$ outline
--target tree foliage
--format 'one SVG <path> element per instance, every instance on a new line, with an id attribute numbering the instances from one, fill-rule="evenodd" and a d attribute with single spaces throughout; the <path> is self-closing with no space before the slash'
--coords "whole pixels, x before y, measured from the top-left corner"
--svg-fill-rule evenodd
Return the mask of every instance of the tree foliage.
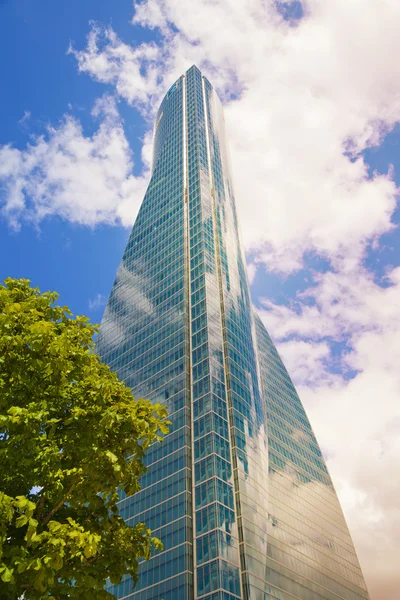
<path id="1" fill-rule="evenodd" d="M 118 489 L 129 496 L 140 489 L 138 479 L 145 471 L 142 460 L 145 450 L 167 433 L 166 408 L 141 399 L 135 401 L 130 390 L 101 361 L 94 351 L 93 337 L 98 328 L 84 316 L 73 317 L 68 308 L 55 305 L 57 293 L 42 293 L 27 280 L 7 279 L 0 289 L 0 595 L 5 600 L 46 598 L 99 599 L 115 597 L 103 590 L 107 578 L 118 584 L 123 574 L 130 574 L 136 581 L 139 558 L 149 559 L 152 550 L 163 547 L 144 524 L 128 527 L 117 511 Z"/>

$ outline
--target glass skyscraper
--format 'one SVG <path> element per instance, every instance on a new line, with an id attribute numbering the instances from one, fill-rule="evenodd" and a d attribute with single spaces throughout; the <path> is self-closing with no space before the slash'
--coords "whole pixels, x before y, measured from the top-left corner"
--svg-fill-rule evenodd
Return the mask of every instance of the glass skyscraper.
<path id="1" fill-rule="evenodd" d="M 141 478 L 142 491 L 119 501 L 120 512 L 128 523 L 145 522 L 164 543 L 164 551 L 141 564 L 139 581 L 134 590 L 130 579 L 109 588 L 117 597 L 138 600 L 295 600 L 366 600 L 368 595 L 356 554 L 324 460 L 294 386 L 266 330 L 252 306 L 244 256 L 240 240 L 222 110 L 218 97 L 207 80 L 194 65 L 168 91 L 159 109 L 154 130 L 154 153 L 151 179 L 125 251 L 105 310 L 97 347 L 105 362 L 131 387 L 135 395 L 167 404 L 173 425 L 163 443 L 155 446 L 146 454 L 147 473 Z"/>

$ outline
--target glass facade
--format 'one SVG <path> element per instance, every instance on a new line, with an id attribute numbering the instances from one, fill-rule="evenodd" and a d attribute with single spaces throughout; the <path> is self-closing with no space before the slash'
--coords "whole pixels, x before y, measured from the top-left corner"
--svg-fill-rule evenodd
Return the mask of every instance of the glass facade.
<path id="1" fill-rule="evenodd" d="M 130 579 L 109 588 L 117 597 L 135 600 L 264 600 L 268 598 L 316 600 L 366 600 L 368 596 L 348 530 L 322 456 L 296 391 L 265 329 L 252 308 L 237 220 L 221 102 L 208 81 L 194 65 L 170 88 L 159 109 L 154 131 L 152 176 L 109 297 L 99 335 L 98 350 L 107 364 L 131 387 L 136 397 L 144 397 L 167 404 L 173 424 L 163 443 L 152 448 L 145 457 L 148 470 L 141 480 L 141 491 L 131 497 L 120 497 L 119 510 L 128 523 L 145 522 L 164 543 L 164 551 L 141 564 L 139 581 L 134 589 Z"/>

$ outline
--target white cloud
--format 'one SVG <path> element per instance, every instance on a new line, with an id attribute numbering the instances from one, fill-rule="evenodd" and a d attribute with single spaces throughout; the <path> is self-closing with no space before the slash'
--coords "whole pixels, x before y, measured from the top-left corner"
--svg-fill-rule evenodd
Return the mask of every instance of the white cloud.
<path id="1" fill-rule="evenodd" d="M 255 275 L 255 265 L 265 263 L 270 270 L 289 273 L 302 266 L 304 252 L 311 251 L 329 260 L 335 270 L 315 276 L 314 287 L 284 307 L 265 299 L 264 321 L 281 344 L 280 349 L 300 388 L 325 451 L 347 513 L 373 600 L 394 600 L 400 584 L 395 561 L 400 552 L 399 541 L 400 516 L 394 498 L 396 460 L 398 466 L 397 425 L 399 386 L 398 365 L 400 342 L 398 270 L 392 271 L 387 289 L 376 284 L 372 274 L 361 267 L 367 243 L 378 244 L 380 235 L 390 230 L 397 192 L 390 169 L 387 175 L 369 174 L 361 152 L 367 147 L 376 146 L 400 118 L 400 39 L 398 32 L 400 4 L 394 0 L 349 0 L 303 1 L 304 19 L 289 24 L 280 17 L 273 0 L 235 0 L 197 1 L 186 11 L 178 0 L 153 0 L 136 5 L 135 24 L 159 29 L 163 37 L 147 77 L 148 59 L 137 83 L 126 85 L 130 71 L 137 75 L 134 51 L 117 38 L 77 54 L 80 69 L 116 87 L 122 96 L 149 116 L 173 80 L 194 62 L 207 74 L 224 101 L 239 215 L 246 245 L 254 257 L 251 275 Z M 346 344 L 343 356 L 334 357 L 334 341 Z M 357 371 L 352 380 L 345 379 L 350 368 Z M 148 52 L 144 45 L 136 52 Z"/>
<path id="2" fill-rule="evenodd" d="M 292 336 L 316 339 L 325 334 L 334 337 L 340 334 L 340 323 L 331 320 L 325 315 L 315 306 L 308 306 L 298 301 L 292 302 L 292 306 L 274 304 L 274 302 L 267 298 L 261 298 L 262 312 L 264 322 L 268 330 L 274 335 L 275 339 L 284 339 Z"/>
<path id="3" fill-rule="evenodd" d="M 80 70 L 88 72 L 97 80 L 114 85 L 121 96 L 148 114 L 154 109 L 172 81 L 194 62 L 207 73 L 226 103 L 225 111 L 231 145 L 239 212 L 246 246 L 257 250 L 259 259 L 276 271 L 291 271 L 299 268 L 304 251 L 314 250 L 330 258 L 346 256 L 356 260 L 362 255 L 366 243 L 391 228 L 391 215 L 395 207 L 396 189 L 391 174 L 370 176 L 360 152 L 366 147 L 378 144 L 384 135 L 400 118 L 400 64 L 396 57 L 400 50 L 400 41 L 395 24 L 400 16 L 400 5 L 392 0 L 383 0 L 379 3 L 361 0 L 356 3 L 340 0 L 319 3 L 315 0 L 304 2 L 305 17 L 293 28 L 278 13 L 275 2 L 223 0 L 192 3 L 190 11 L 183 10 L 179 0 L 153 0 L 136 4 L 135 24 L 162 30 L 163 42 L 131 46 L 121 41 L 112 30 L 93 26 L 86 50 L 73 50 Z M 228 101 L 231 93 L 237 93 L 237 99 Z"/>
<path id="4" fill-rule="evenodd" d="M 285 306 L 278 306 L 269 300 L 264 301 L 263 318 L 274 337 L 281 341 L 281 350 L 298 384 L 316 430 L 330 458 L 329 465 L 346 510 L 373 600 L 395 600 L 400 584 L 395 558 L 400 554 L 400 522 L 396 488 L 399 459 L 399 381 L 398 368 L 400 349 L 400 269 L 391 270 L 387 287 L 381 287 L 361 264 L 367 243 L 378 244 L 381 234 L 390 230 L 397 192 L 392 173 L 370 176 L 361 151 L 378 144 L 400 118 L 400 38 L 398 31 L 400 4 L 397 0 L 303 0 L 304 18 L 291 24 L 283 20 L 273 0 L 196 0 L 187 11 L 178 0 L 153 0 L 136 5 L 134 24 L 159 29 L 156 42 L 131 46 L 121 41 L 111 29 L 93 25 L 85 50 L 69 49 L 77 61 L 79 70 L 114 88 L 121 97 L 139 109 L 149 124 L 163 94 L 171 83 L 194 62 L 209 76 L 224 102 L 239 215 L 247 248 L 255 258 L 251 273 L 254 278 L 256 265 L 264 263 L 272 270 L 289 273 L 302 266 L 304 252 L 311 251 L 330 260 L 333 270 L 314 276 L 314 286 Z M 109 110 L 102 108 L 99 128 L 92 137 L 85 137 L 78 122 L 70 116 L 22 151 L 8 146 L 0 149 L 0 180 L 6 192 L 2 212 L 16 227 L 24 220 L 37 221 L 54 213 L 76 222 L 93 225 L 99 222 L 130 224 L 143 195 L 146 177 L 132 177 L 132 157 L 120 122 L 111 102 Z M 347 344 L 345 353 L 335 358 L 332 350 L 337 340 Z M 357 371 L 351 381 L 345 378 L 350 369 Z M 150 149 L 148 136 L 144 151 L 148 161 Z"/>
<path id="5" fill-rule="evenodd" d="M 96 310 L 105 306 L 106 305 L 107 297 L 102 294 L 98 293 L 97 294 L 93 299 L 89 299 L 88 305 L 90 310 Z"/>
<path id="6" fill-rule="evenodd" d="M 319 342 L 300 340 L 291 340 L 279 344 L 279 352 L 290 375 L 293 380 L 312 387 L 319 385 L 323 382 L 332 384 L 336 381 L 337 377 L 331 373 L 330 369 L 332 361 L 331 353 L 329 344 L 325 341 Z"/>
<path id="7" fill-rule="evenodd" d="M 255 278 L 257 269 L 256 265 L 253 263 L 248 264 L 247 273 L 250 286 L 252 284 Z"/>
<path id="8" fill-rule="evenodd" d="M 367 270 L 358 266 L 357 270 L 341 270 L 315 275 L 315 285 L 305 292 L 289 307 L 283 307 L 267 301 L 260 312 L 265 324 L 275 339 L 284 341 L 277 345 L 297 385 L 313 426 L 328 458 L 328 464 L 347 518 L 373 600 L 395 600 L 398 593 L 399 577 L 397 565 L 399 556 L 400 510 L 398 499 L 398 477 L 400 461 L 400 375 L 398 366 L 400 361 L 400 267 L 388 272 L 384 286 L 378 284 Z M 346 343 L 340 356 L 332 356 L 332 342 L 343 338 Z M 311 298 L 315 304 L 311 307 L 301 302 Z M 346 377 L 351 369 L 352 378 Z"/>
<path id="9" fill-rule="evenodd" d="M 114 31 L 110 28 L 103 29 L 96 24 L 92 24 L 92 28 L 88 36 L 86 51 L 78 51 L 71 44 L 68 50 L 77 60 L 79 72 L 89 72 L 97 81 L 113 84 L 119 95 L 129 100 L 130 104 L 135 104 L 145 112 L 148 112 L 151 97 L 156 93 L 161 76 L 159 67 L 163 59 L 162 49 L 154 43 L 144 43 L 136 47 L 124 44 L 120 41 Z"/>
<path id="10" fill-rule="evenodd" d="M 98 100 L 93 110 L 93 117 L 99 120 L 99 126 L 92 136 L 85 136 L 80 123 L 70 115 L 65 115 L 58 126 L 48 126 L 46 134 L 35 138 L 23 151 L 8 145 L 0 147 L 0 182 L 2 189 L 0 200 L 1 213 L 13 228 L 18 229 L 23 222 L 38 223 L 47 216 L 56 215 L 72 222 L 92 226 L 100 222 L 112 224 L 119 223 L 129 225 L 134 218 L 144 193 L 148 177 L 148 170 L 138 177 L 132 176 L 133 158 L 113 97 L 106 96 Z"/>
<path id="11" fill-rule="evenodd" d="M 356 336 L 367 331 L 380 332 L 400 329 L 400 266 L 388 271 L 382 286 L 376 283 L 373 272 L 358 264 L 354 265 L 352 269 L 347 269 L 345 260 L 336 271 L 328 271 L 321 273 L 314 273 L 312 286 L 292 299 L 289 306 L 277 304 L 267 298 L 260 298 L 264 323 L 275 338 L 283 340 L 292 336 L 310 338 L 314 340 L 328 337 L 339 341 L 349 335 Z"/>
<path id="12" fill-rule="evenodd" d="M 398 368 L 400 356 L 400 334 L 398 330 L 392 334 L 365 334 L 350 354 L 358 362 L 363 360 L 359 373 L 349 382 L 333 385 L 322 384 L 312 389 L 308 386 L 299 388 L 318 438 L 323 441 L 323 447 L 329 458 L 328 465 L 346 515 L 371 595 L 372 600 L 395 600 L 398 596 L 399 583 L 398 560 L 399 553 L 400 511 L 398 499 L 398 479 L 400 459 L 400 409 L 399 405 L 400 379 Z M 391 366 L 396 361 L 396 367 Z"/>
<path id="13" fill-rule="evenodd" d="M 25 110 L 23 115 L 19 121 L 18 122 L 21 127 L 21 128 L 25 129 L 29 120 L 31 116 L 31 112 L 27 110 Z"/>

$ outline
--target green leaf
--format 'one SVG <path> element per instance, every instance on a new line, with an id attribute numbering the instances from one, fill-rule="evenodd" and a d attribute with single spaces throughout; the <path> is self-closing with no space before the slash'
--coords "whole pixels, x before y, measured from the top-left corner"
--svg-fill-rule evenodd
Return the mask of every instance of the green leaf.
<path id="1" fill-rule="evenodd" d="M 1 577 L 2 581 L 6 583 L 12 583 L 14 582 L 13 569 L 10 569 L 4 565 L 0 568 Z"/>
<path id="2" fill-rule="evenodd" d="M 42 571 L 35 577 L 34 582 L 34 589 L 40 592 L 45 592 L 46 590 L 46 571 Z"/>
<path id="3" fill-rule="evenodd" d="M 27 281 L 8 278 L 0 287 L 0 429 L 7 434 L 1 438 L 0 482 L 0 555 L 7 564 L 0 567 L 2 586 L 13 584 L 17 590 L 26 583 L 28 575 L 36 591 L 31 594 L 32 598 L 92 598 L 98 600 L 112 596 L 103 590 L 107 577 L 118 584 L 127 573 L 136 581 L 139 562 L 161 546 L 146 527 L 130 527 L 118 515 L 118 488 L 134 493 L 140 489 L 139 478 L 146 471 L 143 462 L 144 450 L 161 438 L 160 433 L 168 432 L 165 408 L 141 399 L 135 400 L 131 392 L 94 352 L 93 336 L 99 329 L 85 317 L 74 317 L 69 309 L 56 304 L 58 296 L 53 292 L 42 293 Z M 76 596 L 75 590 L 85 590 L 82 595 Z"/>
<path id="4" fill-rule="evenodd" d="M 38 526 L 38 521 L 35 519 L 31 517 L 29 520 L 29 526 L 35 528 L 39 527 Z"/>
<path id="5" fill-rule="evenodd" d="M 25 513 L 17 518 L 15 524 L 17 528 L 19 528 L 25 525 L 28 521 L 28 517 Z"/>
<path id="6" fill-rule="evenodd" d="M 26 497 L 24 496 L 17 496 L 14 502 L 14 504 L 17 508 L 22 509 L 26 507 L 28 503 L 28 501 Z"/>
<path id="7" fill-rule="evenodd" d="M 87 545 L 84 549 L 84 555 L 86 558 L 90 558 L 92 556 L 96 554 L 96 547 L 93 545 Z"/>
<path id="8" fill-rule="evenodd" d="M 116 455 L 110 451 L 106 451 L 106 455 L 112 463 L 114 463 L 118 460 Z"/>
<path id="9" fill-rule="evenodd" d="M 60 570 L 63 566 L 63 559 L 61 555 L 62 554 L 58 554 L 54 557 L 53 562 L 53 567 L 56 571 Z"/>

